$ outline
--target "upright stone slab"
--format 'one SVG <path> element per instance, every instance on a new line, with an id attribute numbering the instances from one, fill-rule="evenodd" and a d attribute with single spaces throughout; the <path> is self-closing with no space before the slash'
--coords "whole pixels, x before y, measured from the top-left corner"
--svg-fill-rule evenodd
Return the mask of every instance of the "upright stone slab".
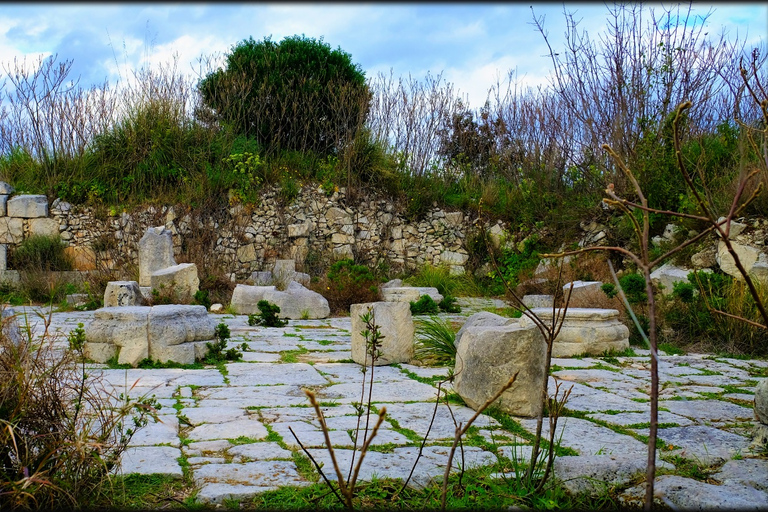
<path id="1" fill-rule="evenodd" d="M 2 312 L 0 316 L 1 327 L 3 336 L 17 346 L 21 344 L 23 340 L 22 332 L 19 325 L 16 311 L 9 307 L 1 307 Z"/>
<path id="2" fill-rule="evenodd" d="M 352 304 L 350 308 L 351 324 L 351 357 L 357 363 L 363 365 L 371 365 L 371 358 L 366 349 L 366 340 L 362 333 L 367 327 L 361 316 L 371 311 L 375 323 L 384 337 L 381 341 L 380 356 L 374 363 L 378 366 L 411 361 L 414 351 L 414 337 L 415 329 L 410 310 L 410 304 L 403 302 L 373 302 L 375 303 Z"/>
<path id="3" fill-rule="evenodd" d="M 150 283 L 152 290 L 157 290 L 161 295 L 167 293 L 178 303 L 190 303 L 199 289 L 199 281 L 196 264 L 192 263 L 183 263 L 152 272 Z"/>
<path id="4" fill-rule="evenodd" d="M 511 388 L 504 392 L 495 403 L 501 410 L 515 416 L 534 417 L 541 411 L 541 392 L 547 377 L 545 373 L 546 344 L 540 330 L 534 326 L 523 327 L 519 324 L 498 326 L 477 326 L 466 329 L 457 348 L 454 385 L 454 389 L 471 408 L 477 410 L 503 387 L 514 374 L 519 374 Z"/>
<path id="5" fill-rule="evenodd" d="M 563 286 L 564 299 L 572 301 L 580 300 L 589 301 L 597 295 L 602 293 L 601 288 L 603 283 L 599 281 L 582 281 L 578 280 Z M 570 300 L 568 298 L 570 294 Z"/>
<path id="6" fill-rule="evenodd" d="M 0 244 L 0 270 L 4 271 L 7 270 L 7 245 L 5 244 Z"/>
<path id="7" fill-rule="evenodd" d="M 600 355 L 608 351 L 620 352 L 629 348 L 629 329 L 619 319 L 619 311 L 611 309 L 585 308 L 568 308 L 560 331 L 553 345 L 552 356 L 565 358 L 581 355 Z M 535 308 L 530 311 L 536 315 L 547 325 L 551 325 L 552 319 L 552 308 Z M 524 326 L 534 326 L 533 321 L 523 315 L 520 319 L 520 324 Z M 557 309 L 555 314 L 562 314 L 562 309 Z"/>
<path id="8" fill-rule="evenodd" d="M 154 272 L 169 267 L 175 266 L 176 263 L 173 252 L 173 242 L 171 232 L 162 226 L 148 228 L 139 242 L 139 252 L 138 256 L 139 266 L 139 286 L 152 286 L 151 277 Z"/>
<path id="9" fill-rule="evenodd" d="M 39 218 L 48 216 L 48 201 L 46 195 L 17 195 L 7 201 L 7 216 L 17 218 Z"/>
<path id="10" fill-rule="evenodd" d="M 113 307 L 140 306 L 146 304 L 137 281 L 112 281 L 107 284 L 104 295 L 104 307 Z"/>
<path id="11" fill-rule="evenodd" d="M 550 295 L 542 294 L 528 294 L 530 295 L 525 295 L 522 299 L 523 304 L 532 309 L 535 308 L 546 307 L 551 308 L 554 303 L 554 296 Z"/>
<path id="12" fill-rule="evenodd" d="M 663 295 L 672 295 L 674 288 L 674 284 L 678 282 L 688 283 L 688 274 L 692 271 L 688 269 L 677 267 L 669 263 L 665 263 L 665 264 L 653 271 L 650 276 L 653 283 L 658 287 L 659 287 Z"/>
<path id="13" fill-rule="evenodd" d="M 59 222 L 52 218 L 33 218 L 28 221 L 29 235 L 31 236 L 36 235 L 50 237 L 58 237 L 60 233 Z"/>

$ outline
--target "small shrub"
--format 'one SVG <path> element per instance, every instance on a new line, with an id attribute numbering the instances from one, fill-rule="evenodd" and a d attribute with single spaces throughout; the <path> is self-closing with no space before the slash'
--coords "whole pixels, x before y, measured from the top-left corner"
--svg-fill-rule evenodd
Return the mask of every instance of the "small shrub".
<path id="1" fill-rule="evenodd" d="M 343 259 L 332 264 L 326 277 L 312 284 L 312 289 L 327 298 L 332 314 L 342 314 L 348 312 L 351 304 L 374 302 L 379 299 L 379 291 L 378 287 L 379 281 L 374 275 L 369 268 L 363 265 L 356 265 L 352 259 Z"/>
<path id="2" fill-rule="evenodd" d="M 288 324 L 288 319 L 280 319 L 278 315 L 280 312 L 280 307 L 265 300 L 261 300 L 257 304 L 261 314 L 248 316 L 248 325 L 253 326 L 258 325 L 266 327 L 282 327 Z"/>
<path id="3" fill-rule="evenodd" d="M 81 324 L 69 335 L 70 349 L 60 350 L 46 337 L 35 343 L 23 328 L 19 340 L 5 336 L 6 329 L 0 329 L 0 411 L 0 510 L 27 509 L 43 510 L 65 508 L 80 509 L 99 500 L 109 500 L 111 474 L 135 432 L 152 418 L 156 419 L 157 402 L 147 397 L 136 399 L 107 392 L 96 376 L 90 376 L 86 373 L 81 350 L 84 337 Z M 13 320 L 3 319 L 4 324 Z"/>
<path id="4" fill-rule="evenodd" d="M 428 295 L 422 295 L 417 302 L 410 302 L 410 307 L 412 315 L 435 315 L 439 313 L 439 308 L 437 303 Z"/>
<path id="5" fill-rule="evenodd" d="M 438 303 L 438 307 L 444 312 L 449 313 L 460 313 L 461 309 L 456 303 L 457 300 L 454 296 L 447 295 Z"/>
<path id="6" fill-rule="evenodd" d="M 216 342 L 206 344 L 209 350 L 203 361 L 207 364 L 216 364 L 225 361 L 234 361 L 238 360 L 242 357 L 242 353 L 235 348 L 231 348 L 227 349 L 227 340 L 232 336 L 228 327 L 223 321 L 215 327 L 215 334 Z"/>
<path id="7" fill-rule="evenodd" d="M 11 268 L 21 271 L 31 270 L 54 271 L 69 271 L 73 269 L 73 264 L 71 260 L 64 251 L 66 247 L 63 241 L 57 236 L 33 235 L 24 240 L 11 254 L 10 263 Z"/>
<path id="8" fill-rule="evenodd" d="M 203 305 L 206 309 L 210 309 L 211 305 L 211 301 L 209 297 L 209 291 L 200 289 L 194 295 L 193 304 L 199 305 Z"/>

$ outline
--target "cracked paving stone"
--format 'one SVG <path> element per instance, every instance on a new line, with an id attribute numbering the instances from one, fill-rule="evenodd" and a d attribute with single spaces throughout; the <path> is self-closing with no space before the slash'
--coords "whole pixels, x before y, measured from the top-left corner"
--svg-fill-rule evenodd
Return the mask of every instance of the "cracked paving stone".
<path id="1" fill-rule="evenodd" d="M 268 433 L 266 427 L 258 420 L 247 417 L 242 419 L 216 424 L 207 423 L 194 427 L 188 434 L 188 439 L 195 441 L 202 441 L 220 439 L 235 439 L 243 436 L 248 438 L 259 439 L 266 437 Z"/>
<path id="2" fill-rule="evenodd" d="M 706 465 L 721 463 L 730 459 L 737 454 L 747 454 L 750 442 L 748 438 L 712 427 L 696 425 L 693 426 L 665 428 L 658 430 L 658 437 L 668 444 L 680 447 L 680 450 L 675 450 L 670 452 Z"/>

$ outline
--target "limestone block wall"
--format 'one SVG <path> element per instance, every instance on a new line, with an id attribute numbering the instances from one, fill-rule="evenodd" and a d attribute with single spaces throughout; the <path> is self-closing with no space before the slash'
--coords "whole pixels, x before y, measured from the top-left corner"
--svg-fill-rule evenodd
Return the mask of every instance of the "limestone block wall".
<path id="1" fill-rule="evenodd" d="M 322 189 L 304 186 L 296 199 L 287 205 L 282 204 L 275 189 L 265 191 L 257 206 L 227 205 L 213 211 L 193 213 L 185 205 L 143 207 L 132 211 L 84 207 L 55 199 L 50 205 L 39 196 L 10 195 L 0 194 L 0 243 L 15 246 L 31 234 L 59 234 L 66 243 L 78 269 L 117 268 L 128 278 L 138 277 L 138 243 L 147 228 L 163 225 L 173 233 L 175 259 L 181 263 L 194 248 L 205 251 L 205 257 L 213 258 L 237 280 L 245 280 L 253 271 L 270 270 L 276 259 L 295 259 L 298 265 L 349 257 L 373 265 L 383 260 L 395 268 L 415 269 L 427 263 L 434 265 L 448 264 L 454 272 L 463 272 L 468 258 L 466 239 L 478 226 L 478 219 L 469 217 L 462 212 L 451 212 L 435 207 L 420 221 L 408 221 L 392 201 L 372 196 L 354 201 L 350 200 L 343 189 L 328 197 Z M 485 228 L 498 231 L 505 226 L 499 222 Z"/>

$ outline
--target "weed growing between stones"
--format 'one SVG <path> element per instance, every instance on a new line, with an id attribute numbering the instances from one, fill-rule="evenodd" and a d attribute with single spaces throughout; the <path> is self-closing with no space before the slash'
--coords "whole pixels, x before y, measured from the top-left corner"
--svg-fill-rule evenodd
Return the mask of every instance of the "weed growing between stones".
<path id="1" fill-rule="evenodd" d="M 446 365 L 453 365 L 456 357 L 456 349 L 455 342 L 456 334 L 452 328 L 450 322 L 446 320 L 442 320 L 436 316 L 432 316 L 427 319 L 418 322 L 416 330 L 417 344 L 415 350 L 415 354 L 419 359 L 428 363 L 432 363 Z"/>
<path id="2" fill-rule="evenodd" d="M 435 315 L 439 313 L 439 308 L 437 303 L 428 295 L 422 295 L 417 302 L 410 302 L 411 315 Z"/>
<path id="3" fill-rule="evenodd" d="M 70 347 L 64 350 L 54 347 L 54 340 L 48 329 L 51 317 L 43 318 L 45 330 L 39 342 L 33 339 L 30 328 L 20 329 L 14 316 L 3 318 L 0 333 L 0 458 L 0 509 L 48 509 L 64 506 L 80 507 L 89 502 L 109 501 L 114 489 L 111 473 L 137 430 L 144 426 L 150 418 L 157 420 L 156 411 L 159 407 L 153 399 L 145 397 L 137 399 L 105 391 L 96 378 L 88 374 L 82 353 L 82 331 L 75 330 L 69 338 Z"/>
<path id="4" fill-rule="evenodd" d="M 258 325 L 266 327 L 282 327 L 288 324 L 288 319 L 280 319 L 278 315 L 280 312 L 280 307 L 265 300 L 261 300 L 256 304 L 260 312 L 258 315 L 252 314 L 248 316 L 248 326 L 254 326 Z"/>
<path id="5" fill-rule="evenodd" d="M 228 327 L 223 321 L 216 326 L 215 331 L 216 342 L 212 343 L 206 343 L 209 351 L 203 361 L 207 364 L 215 364 L 227 361 L 235 361 L 242 358 L 242 353 L 235 348 L 231 348 L 227 349 L 227 340 L 232 336 Z"/>

